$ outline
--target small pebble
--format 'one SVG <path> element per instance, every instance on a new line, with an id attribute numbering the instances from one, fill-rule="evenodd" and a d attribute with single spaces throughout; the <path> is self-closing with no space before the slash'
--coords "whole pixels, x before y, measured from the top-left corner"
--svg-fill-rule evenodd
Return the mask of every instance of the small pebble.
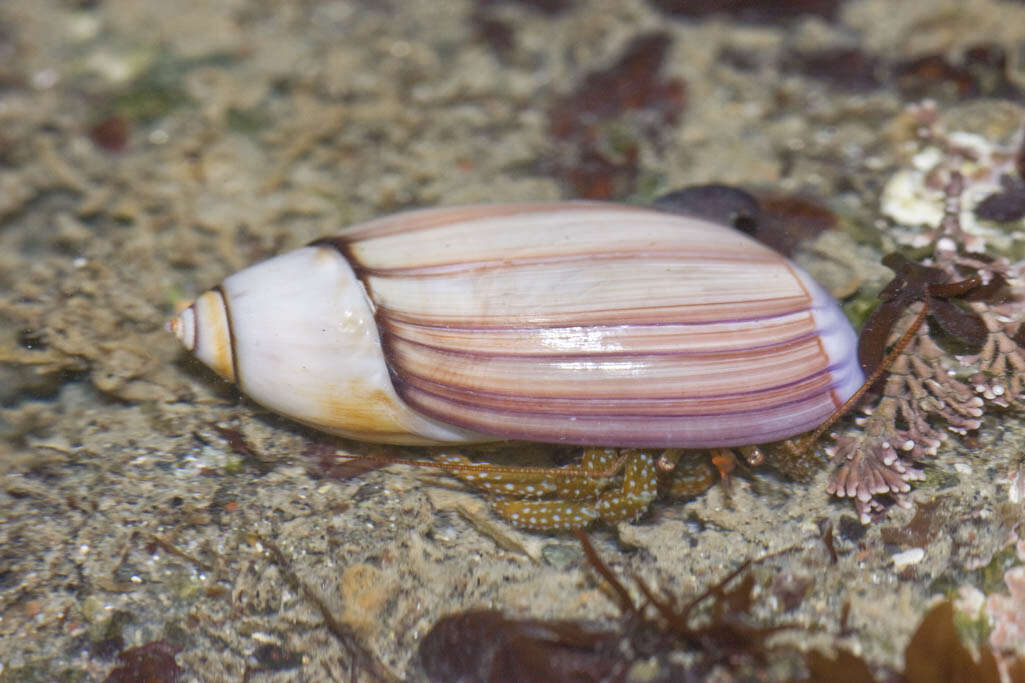
<path id="1" fill-rule="evenodd" d="M 550 543 L 542 547 L 542 557 L 547 564 L 560 571 L 567 570 L 579 562 L 581 558 L 578 545 L 562 543 Z"/>
<path id="2" fill-rule="evenodd" d="M 908 566 L 916 564 L 924 558 L 925 552 L 923 548 L 915 547 L 902 552 L 894 554 L 892 557 L 895 569 L 899 571 Z"/>

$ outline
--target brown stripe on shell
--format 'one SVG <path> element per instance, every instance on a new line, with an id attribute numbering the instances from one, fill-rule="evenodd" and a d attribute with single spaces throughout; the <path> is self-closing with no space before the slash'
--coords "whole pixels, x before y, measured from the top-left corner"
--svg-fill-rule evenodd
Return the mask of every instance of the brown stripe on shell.
<path id="1" fill-rule="evenodd" d="M 444 327 L 465 327 L 468 323 L 473 326 L 467 329 L 507 329 L 515 327 L 532 326 L 538 329 L 565 328 L 575 323 L 586 326 L 608 326 L 614 318 L 605 311 L 581 312 L 568 311 L 557 315 L 539 311 L 510 314 L 489 319 L 476 318 L 469 321 L 456 316 L 432 315 L 413 315 L 378 306 L 377 315 L 381 328 L 385 329 L 393 322 Z M 669 324 L 698 324 L 723 322 L 721 315 L 723 306 L 718 304 L 704 304 L 663 308 L 640 308 L 624 311 L 620 315 L 619 322 L 632 327 L 659 324 L 652 322 L 660 316 Z M 801 302 L 792 298 L 733 305 L 730 310 L 737 314 L 739 320 L 755 318 L 757 314 L 768 309 L 780 316 L 802 311 L 797 305 Z"/>
<path id="2" fill-rule="evenodd" d="M 741 412 L 756 413 L 785 403 L 812 400 L 827 402 L 832 380 L 827 370 L 823 369 L 817 373 L 787 384 L 721 395 L 653 396 L 594 395 L 573 397 L 543 396 L 532 394 L 498 394 L 472 390 L 446 383 L 438 383 L 407 373 L 403 375 L 403 391 L 411 393 L 415 390 L 430 394 L 440 402 L 469 404 L 503 413 L 515 420 L 520 414 L 547 413 L 581 416 L 592 415 L 616 416 L 620 415 L 639 416 L 691 418 L 718 416 Z"/>
<path id="3" fill-rule="evenodd" d="M 790 272 L 777 263 L 744 263 L 741 275 L 733 264 L 714 261 L 698 262 L 664 259 L 602 261 L 596 264 L 583 259 L 568 263 L 536 264 L 511 262 L 499 267 L 423 278 L 363 277 L 376 306 L 398 320 L 424 324 L 463 327 L 539 327 L 585 325 L 696 323 L 771 317 L 807 310 L 812 300 L 794 282 Z"/>
<path id="4" fill-rule="evenodd" d="M 358 269 L 367 276 L 380 279 L 395 278 L 415 278 L 424 279 L 523 267 L 548 268 L 555 266 L 570 266 L 584 262 L 601 267 L 602 263 L 628 262 L 635 263 L 648 261 L 667 260 L 681 261 L 700 259 L 702 263 L 717 262 L 734 267 L 746 264 L 777 264 L 779 259 L 763 257 L 757 254 L 744 254 L 733 256 L 726 253 L 703 253 L 696 257 L 692 251 L 629 251 L 621 249 L 602 251 L 590 251 L 583 255 L 543 255 L 514 258 L 507 256 L 500 259 L 471 261 L 461 260 L 398 268 L 372 268 L 361 264 Z M 347 242 L 344 247 L 349 247 Z"/>
<path id="5" fill-rule="evenodd" d="M 815 324 L 811 315 L 806 309 L 773 317 L 721 322 L 709 321 L 697 324 L 601 325 L 585 325 L 519 328 L 461 328 L 450 325 L 433 325 L 419 324 L 391 315 L 383 316 L 381 332 L 393 339 L 439 348 L 458 349 L 467 353 L 486 354 L 550 355 L 564 353 L 687 353 L 691 354 L 718 353 L 784 344 L 809 335 Z"/>
<path id="6" fill-rule="evenodd" d="M 239 363 L 239 359 L 236 347 L 236 337 L 233 326 L 234 324 L 229 303 L 229 299 L 226 295 L 222 285 L 218 284 L 211 290 L 217 293 L 221 300 L 224 309 L 227 325 L 229 346 L 231 357 L 232 369 L 233 375 L 232 380 L 240 389 L 244 391 L 244 387 L 240 373 Z"/>
<path id="7" fill-rule="evenodd" d="M 402 376 L 413 384 L 418 378 L 447 387 L 454 397 L 469 400 L 474 393 L 489 393 L 508 397 L 511 403 L 525 396 L 531 400 L 571 398 L 582 400 L 615 400 L 713 398 L 770 392 L 776 388 L 798 384 L 826 370 L 828 363 L 813 339 L 807 338 L 780 346 L 715 354 L 585 354 L 537 356 L 513 356 L 494 354 L 472 354 L 461 351 L 436 349 L 391 339 L 387 345 L 389 362 L 402 369 Z"/>
<path id="8" fill-rule="evenodd" d="M 535 260 L 549 261 L 564 257 L 575 258 L 612 256 L 632 260 L 663 257 L 675 260 L 744 262 L 757 260 L 777 262 L 782 258 L 770 249 L 731 229 L 716 226 L 716 238 L 710 241 L 706 223 L 649 210 L 597 204 L 562 203 L 539 211 L 535 205 L 527 205 L 533 211 L 510 213 L 500 206 L 497 214 L 478 216 L 472 220 L 462 220 L 462 208 L 428 211 L 430 219 L 441 222 L 428 229 L 394 230 L 383 235 L 362 230 L 344 232 L 335 239 L 345 242 L 350 256 L 359 268 L 373 274 L 406 273 L 457 267 L 464 270 L 483 266 L 513 262 L 525 264 Z M 402 214 L 389 220 L 401 223 Z M 411 221 L 425 213 L 415 212 Z M 479 215 L 481 207 L 471 207 Z"/>
<path id="9" fill-rule="evenodd" d="M 609 211 L 609 205 L 598 202 L 578 201 L 553 201 L 498 204 L 481 204 L 430 208 L 408 211 L 379 218 L 348 228 L 340 237 L 351 242 L 400 234 L 504 216 L 521 216 L 527 214 L 564 210 L 569 206 L 575 211 Z M 618 209 L 639 212 L 653 212 L 653 210 L 640 207 L 619 206 Z"/>
<path id="10" fill-rule="evenodd" d="M 598 444 L 625 447 L 670 447 L 693 448 L 726 447 L 777 441 L 812 429 L 822 421 L 823 403 L 821 395 L 774 406 L 768 410 L 753 412 L 734 412 L 712 417 L 694 417 L 611 414 L 580 415 L 541 409 L 535 412 L 516 415 L 478 405 L 453 403 L 411 386 L 401 384 L 397 387 L 405 400 L 426 414 L 436 416 L 461 427 L 506 438 L 586 445 Z"/>

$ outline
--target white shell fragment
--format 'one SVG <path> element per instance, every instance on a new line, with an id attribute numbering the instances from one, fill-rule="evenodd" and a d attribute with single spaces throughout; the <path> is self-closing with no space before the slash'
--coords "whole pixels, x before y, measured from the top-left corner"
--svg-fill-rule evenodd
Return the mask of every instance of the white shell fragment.
<path id="1" fill-rule="evenodd" d="M 894 569 L 898 572 L 907 567 L 912 566 L 920 562 L 925 556 L 925 550 L 920 547 L 913 547 L 895 554 L 891 556 L 894 564 Z"/>

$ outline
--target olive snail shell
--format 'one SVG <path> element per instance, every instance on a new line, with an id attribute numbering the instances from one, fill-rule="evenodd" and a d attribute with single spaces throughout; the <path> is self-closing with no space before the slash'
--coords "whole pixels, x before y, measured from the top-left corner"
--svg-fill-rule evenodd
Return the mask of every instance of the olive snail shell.
<path id="1" fill-rule="evenodd" d="M 704 448 L 764 443 L 791 437 L 816 427 L 861 385 L 855 333 L 833 299 L 805 273 L 781 255 L 735 230 L 698 218 L 598 201 L 464 206 L 411 211 L 375 220 L 242 270 L 202 295 L 168 326 L 195 356 L 264 406 L 316 428 L 362 440 L 400 444 L 524 440 L 609 446 Z"/>

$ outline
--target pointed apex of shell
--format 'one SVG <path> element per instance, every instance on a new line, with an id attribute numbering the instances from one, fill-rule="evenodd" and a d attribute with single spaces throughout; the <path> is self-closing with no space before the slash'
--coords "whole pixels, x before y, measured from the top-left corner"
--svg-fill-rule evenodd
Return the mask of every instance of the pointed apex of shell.
<path id="1" fill-rule="evenodd" d="M 177 337 L 184 347 L 223 378 L 229 381 L 236 381 L 234 364 L 231 329 L 223 297 L 217 288 L 205 292 L 189 305 L 181 309 L 177 316 L 166 324 L 166 329 Z"/>
<path id="2" fill-rule="evenodd" d="M 196 336 L 195 313 L 192 304 L 181 310 L 177 316 L 165 323 L 165 329 L 176 337 L 189 352 L 194 351 L 196 344 Z"/>

